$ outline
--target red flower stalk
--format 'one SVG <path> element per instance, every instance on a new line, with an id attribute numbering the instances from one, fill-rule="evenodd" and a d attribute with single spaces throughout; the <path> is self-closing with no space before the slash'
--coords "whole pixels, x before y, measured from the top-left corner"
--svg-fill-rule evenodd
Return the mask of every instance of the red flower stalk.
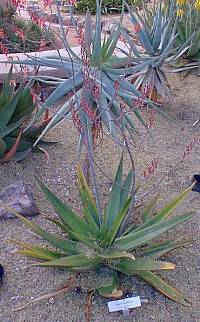
<path id="1" fill-rule="evenodd" d="M 43 0 L 43 4 L 44 8 L 49 7 L 51 7 L 52 3 L 53 5 L 53 0 Z"/>
<path id="2" fill-rule="evenodd" d="M 141 31 L 141 27 L 140 24 L 135 24 L 133 28 L 134 33 L 139 33 Z"/>
<path id="3" fill-rule="evenodd" d="M 10 85 L 15 87 L 16 85 L 16 81 L 14 80 L 10 80 L 9 85 L 10 83 Z"/>
<path id="4" fill-rule="evenodd" d="M 0 29 L 0 39 L 3 39 L 6 35 L 3 29 L 1 27 Z"/>
<path id="5" fill-rule="evenodd" d="M 24 32 L 20 29 L 16 27 L 15 27 L 12 29 L 15 34 L 20 38 L 23 40 L 25 39 L 25 37 Z"/>
<path id="6" fill-rule="evenodd" d="M 81 99 L 81 103 L 80 101 L 81 107 L 85 113 L 87 113 L 88 116 L 91 121 L 94 122 L 96 118 L 96 113 L 97 112 L 93 111 L 86 98 L 82 96 Z"/>
<path id="7" fill-rule="evenodd" d="M 41 39 L 39 46 L 38 51 L 43 51 L 45 48 L 47 44 L 45 40 L 46 39 Z"/>
<path id="8" fill-rule="evenodd" d="M 82 128 L 80 120 L 78 113 L 73 106 L 72 111 L 72 118 L 74 125 L 76 128 L 79 134 L 82 132 Z"/>
<path id="9" fill-rule="evenodd" d="M 149 177 L 150 175 L 154 174 L 156 169 L 157 169 L 158 163 L 158 159 L 156 158 L 154 158 L 151 163 L 148 167 L 144 172 L 143 175 L 144 179 L 150 178 Z"/>
<path id="10" fill-rule="evenodd" d="M 29 68 L 26 66 L 20 65 L 20 68 L 22 73 L 24 77 L 24 79 L 27 79 L 28 77 Z"/>
<path id="11" fill-rule="evenodd" d="M 37 100 L 37 95 L 34 90 L 31 90 L 31 93 L 33 104 L 35 104 Z"/>
<path id="12" fill-rule="evenodd" d="M 18 7 L 19 6 L 23 7 L 26 3 L 26 0 L 12 0 L 12 2 L 14 5 L 14 6 Z"/>
<path id="13" fill-rule="evenodd" d="M 94 84 L 93 87 L 93 96 L 96 100 L 97 99 L 100 97 L 100 87 L 96 84 Z"/>
<path id="14" fill-rule="evenodd" d="M 181 162 L 183 162 L 188 154 L 190 153 L 194 146 L 197 141 L 197 137 L 194 137 L 187 147 L 186 148 L 184 152 L 182 157 Z"/>
<path id="15" fill-rule="evenodd" d="M 68 3 L 71 5 L 76 7 L 77 5 L 77 0 L 68 0 Z"/>
<path id="16" fill-rule="evenodd" d="M 1 52 L 7 56 L 9 54 L 9 50 L 1 43 L 0 44 L 0 52 Z"/>
<path id="17" fill-rule="evenodd" d="M 133 102 L 136 108 L 141 109 L 143 112 L 144 108 L 145 110 L 147 106 L 144 102 L 144 98 L 145 99 L 148 97 L 149 93 L 149 83 L 147 82 L 144 87 L 142 91 L 142 97 L 139 97 L 133 100 Z"/>
<path id="18" fill-rule="evenodd" d="M 114 83 L 114 87 L 115 91 L 117 91 L 119 87 L 120 83 L 119 84 L 119 80 L 115 80 Z"/>
<path id="19" fill-rule="evenodd" d="M 46 22 L 44 18 L 40 18 L 31 14 L 31 13 L 30 11 L 31 19 L 31 20 L 41 28 L 45 25 L 45 21 Z"/>
<path id="20" fill-rule="evenodd" d="M 150 109 L 148 113 L 149 118 L 148 121 L 148 127 L 149 129 L 153 127 L 155 122 L 155 118 L 156 112 L 154 109 Z"/>

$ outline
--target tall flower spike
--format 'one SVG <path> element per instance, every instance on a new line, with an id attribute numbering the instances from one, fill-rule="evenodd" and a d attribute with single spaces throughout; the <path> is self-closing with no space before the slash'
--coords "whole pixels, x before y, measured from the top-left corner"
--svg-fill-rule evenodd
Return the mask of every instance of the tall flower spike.
<path id="1" fill-rule="evenodd" d="M 180 6 L 184 6 L 186 2 L 186 0 L 176 0 L 176 4 Z"/>
<path id="2" fill-rule="evenodd" d="M 195 4 L 194 5 L 195 9 L 200 10 L 200 0 L 196 0 Z"/>
<path id="3" fill-rule="evenodd" d="M 141 25 L 139 24 L 135 24 L 133 28 L 134 32 L 137 33 L 141 31 Z"/>
<path id="4" fill-rule="evenodd" d="M 182 9 L 178 9 L 176 13 L 177 17 L 178 17 L 182 18 L 184 14 L 184 10 Z"/>
<path id="5" fill-rule="evenodd" d="M 4 38 L 5 36 L 4 30 L 1 28 L 0 29 L 0 39 Z"/>

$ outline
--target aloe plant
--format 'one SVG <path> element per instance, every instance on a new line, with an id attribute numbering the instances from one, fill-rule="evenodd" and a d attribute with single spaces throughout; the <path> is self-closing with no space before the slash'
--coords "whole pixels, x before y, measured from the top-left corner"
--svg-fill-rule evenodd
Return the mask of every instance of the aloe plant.
<path id="1" fill-rule="evenodd" d="M 182 60 L 179 65 L 175 71 L 180 72 L 191 72 L 200 75 L 200 32 L 199 28 L 200 22 L 200 11 L 197 5 L 198 5 L 197 1 L 186 1 L 182 6 L 176 7 L 179 13 L 179 17 L 177 23 L 177 33 L 178 31 L 177 43 L 181 45 L 189 39 L 190 39 L 190 47 L 184 53 L 181 58 Z M 195 36 L 191 38 L 192 34 Z"/>
<path id="2" fill-rule="evenodd" d="M 155 208 L 158 198 L 154 198 L 146 208 L 141 212 L 140 223 L 136 224 L 127 225 L 127 216 L 132 199 L 129 193 L 130 186 L 134 187 L 134 177 L 131 170 L 123 182 L 123 156 L 119 165 L 108 201 L 101 215 L 99 214 L 96 204 L 80 167 L 78 168 L 79 190 L 82 202 L 84 216 L 81 217 L 65 203 L 61 200 L 39 180 L 37 180 L 40 187 L 54 208 L 58 215 L 57 219 L 50 220 L 61 230 L 62 236 L 66 235 L 65 239 L 48 232 L 33 222 L 17 214 L 17 216 L 45 241 L 49 243 L 50 248 L 36 246 L 22 242 L 14 241 L 17 245 L 23 247 L 17 252 L 37 261 L 34 265 L 39 266 L 59 268 L 60 267 L 72 272 L 83 272 L 93 270 L 97 272 L 99 278 L 101 279 L 101 268 L 108 268 L 112 278 L 108 285 L 98 283 L 97 290 L 100 295 L 109 298 L 118 298 L 122 296 L 123 292 L 119 287 L 118 272 L 122 273 L 126 275 L 135 275 L 147 282 L 169 298 L 182 304 L 187 305 L 188 303 L 183 294 L 160 277 L 156 273 L 161 270 L 170 270 L 175 268 L 175 264 L 159 260 L 160 257 L 173 250 L 186 244 L 184 241 L 176 238 L 169 239 L 163 238 L 163 240 L 158 242 L 158 237 L 180 224 L 192 218 L 192 213 L 188 213 L 170 218 L 175 208 L 181 203 L 191 190 L 192 186 L 187 189 L 157 212 L 156 213 Z"/>
<path id="3" fill-rule="evenodd" d="M 96 0 L 97 9 L 96 18 L 96 25 L 94 30 L 89 11 L 86 15 L 84 32 L 80 35 L 81 45 L 81 53 L 79 56 L 69 45 L 63 27 L 62 19 L 59 13 L 59 6 L 58 9 L 62 38 L 66 51 L 66 55 L 49 56 L 44 58 L 40 57 L 30 57 L 23 61 L 18 61 L 14 63 L 27 64 L 37 66 L 48 66 L 66 72 L 66 79 L 39 76 L 34 78 L 38 81 L 56 86 L 55 90 L 47 99 L 36 116 L 36 120 L 45 109 L 49 109 L 62 98 L 68 95 L 71 97 L 66 99 L 63 105 L 57 112 L 36 142 L 37 143 L 48 130 L 66 118 L 72 118 L 78 125 L 80 136 L 80 144 L 85 140 L 84 136 L 88 135 L 91 146 L 94 143 L 96 130 L 102 129 L 102 123 L 104 124 L 112 138 L 119 141 L 120 139 L 120 129 L 122 126 L 130 132 L 136 131 L 136 126 L 132 115 L 135 115 L 145 126 L 145 123 L 140 113 L 139 109 L 135 106 L 134 101 L 139 98 L 143 99 L 142 94 L 125 78 L 129 73 L 134 74 L 137 70 L 137 66 L 132 68 L 131 58 L 119 51 L 116 55 L 116 49 L 121 31 L 121 27 L 123 16 L 123 9 L 120 21 L 116 30 L 109 37 L 101 33 L 101 11 L 102 1 Z M 153 108 L 157 108 L 154 104 L 148 100 L 144 101 Z"/>
<path id="4" fill-rule="evenodd" d="M 168 7 L 163 6 L 160 0 L 157 5 L 145 7 L 144 8 L 143 12 L 132 11 L 127 4 L 129 9 L 130 19 L 133 24 L 134 33 L 141 48 L 141 52 L 135 45 L 133 39 L 124 32 L 125 39 L 129 42 L 130 48 L 132 51 L 132 55 L 137 66 L 137 72 L 131 77 L 137 89 L 144 91 L 148 89 L 148 94 L 150 98 L 154 99 L 158 95 L 164 98 L 172 99 L 170 88 L 167 81 L 166 70 L 167 72 L 166 64 L 177 61 L 189 47 L 191 38 L 186 40 L 183 44 L 179 45 L 176 41 L 177 36 L 176 25 L 177 27 L 176 11 L 174 8 L 173 2 L 170 1 Z"/>
<path id="5" fill-rule="evenodd" d="M 51 120 L 47 116 L 44 121 L 36 124 L 36 122 L 27 128 L 33 117 L 32 113 L 37 111 L 37 107 L 33 100 L 31 90 L 33 90 L 33 82 L 26 85 L 21 84 L 17 90 L 16 88 L 16 84 L 13 83 L 12 78 L 12 68 L 11 68 L 7 78 L 4 82 L 2 88 L 0 95 L 0 162 L 5 162 L 9 161 L 13 159 L 19 161 L 26 157 L 33 147 L 33 145 L 37 137 L 48 123 Z M 40 151 L 39 146 L 34 149 Z"/>
<path id="6" fill-rule="evenodd" d="M 200 60 L 200 32 L 199 28 L 200 22 L 200 14 L 199 10 L 195 6 L 196 1 L 186 1 L 184 5 L 181 7 L 183 11 L 181 18 L 180 16 L 177 23 L 178 37 L 177 41 L 181 44 L 185 43 L 185 41 L 195 33 L 195 37 L 191 40 L 191 45 L 189 49 L 184 53 L 184 57 L 190 60 Z"/>

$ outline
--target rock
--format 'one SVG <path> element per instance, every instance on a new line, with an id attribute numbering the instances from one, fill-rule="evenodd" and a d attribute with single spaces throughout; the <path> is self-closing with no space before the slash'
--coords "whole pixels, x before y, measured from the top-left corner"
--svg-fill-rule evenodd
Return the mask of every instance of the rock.
<path id="1" fill-rule="evenodd" d="M 197 192 L 199 192 L 200 194 L 200 175 L 199 174 L 195 174 L 193 177 L 193 182 L 195 182 L 195 184 L 193 188 L 192 187 L 192 191 Z"/>
<path id="2" fill-rule="evenodd" d="M 2 279 L 4 274 L 4 270 L 2 265 L 0 263 L 0 282 Z"/>
<path id="3" fill-rule="evenodd" d="M 18 180 L 18 181 L 6 187 L 0 191 L 0 219 L 7 219 L 17 217 L 13 214 L 11 210 L 5 209 L 5 207 L 3 207 L 3 203 L 4 204 L 13 209 L 20 214 L 24 216 L 34 216 L 39 214 L 39 212 L 35 202 L 33 198 L 32 194 L 27 187 L 28 186 L 25 186 L 21 180 Z"/>
<path id="4" fill-rule="evenodd" d="M 191 111 L 183 111 L 179 113 L 181 120 L 190 120 L 193 116 L 193 112 Z"/>

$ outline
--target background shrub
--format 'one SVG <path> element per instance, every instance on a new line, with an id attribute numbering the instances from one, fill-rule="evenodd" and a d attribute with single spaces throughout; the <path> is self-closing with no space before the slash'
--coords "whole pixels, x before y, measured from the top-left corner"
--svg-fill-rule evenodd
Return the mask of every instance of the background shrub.
<path id="1" fill-rule="evenodd" d="M 0 29 L 3 30 L 4 36 L 1 40 L 4 46 L 8 49 L 9 53 L 26 52 L 36 51 L 40 46 L 41 40 L 44 39 L 48 46 L 54 39 L 54 36 L 52 32 L 46 32 L 45 29 L 41 29 L 36 23 L 15 17 L 12 17 L 10 20 L 0 19 Z M 0 51 L 1 54 L 1 48 Z"/>
<path id="2" fill-rule="evenodd" d="M 13 1 L 9 0 L 0 0 L 0 17 L 9 18 L 16 12 L 16 6 L 15 6 Z"/>
<path id="3" fill-rule="evenodd" d="M 79 13 L 85 13 L 89 7 L 90 12 L 94 14 L 96 11 L 96 1 L 94 0 L 78 0 L 77 5 L 76 11 Z M 104 0 L 103 2 L 102 9 L 103 13 L 109 13 L 111 8 L 121 9 L 122 1 L 123 0 Z M 132 6 L 141 4 L 142 0 L 128 0 L 127 3 Z"/>

